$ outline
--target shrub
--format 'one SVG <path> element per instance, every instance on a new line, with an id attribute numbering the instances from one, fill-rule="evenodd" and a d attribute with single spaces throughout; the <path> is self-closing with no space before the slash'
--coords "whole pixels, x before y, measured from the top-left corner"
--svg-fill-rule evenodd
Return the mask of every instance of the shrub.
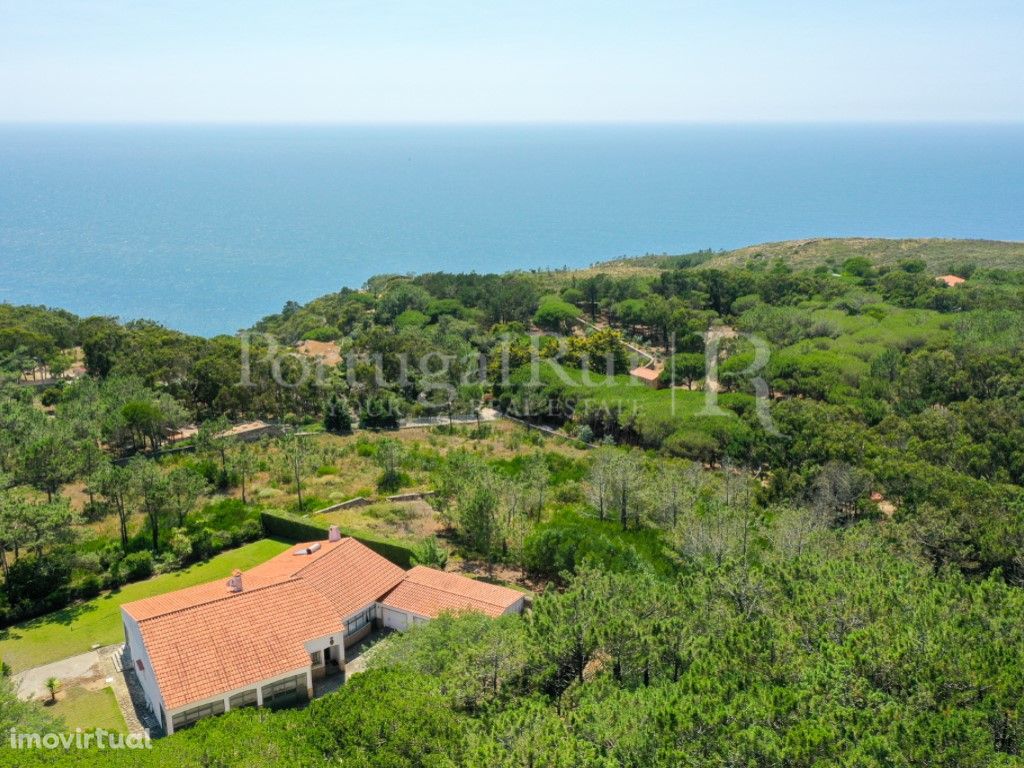
<path id="1" fill-rule="evenodd" d="M 377 491 L 383 493 L 393 493 L 411 484 L 411 479 L 408 473 L 400 471 L 386 471 L 378 478 L 377 485 Z"/>
<path id="2" fill-rule="evenodd" d="M 193 552 L 193 543 L 187 532 L 181 528 L 175 528 L 172 532 L 169 544 L 172 553 L 179 567 L 186 564 L 192 558 Z"/>
<path id="3" fill-rule="evenodd" d="M 235 542 L 232 531 L 222 530 L 212 532 L 210 539 L 210 555 L 215 554 L 231 547 Z"/>
<path id="4" fill-rule="evenodd" d="M 95 522 L 103 519 L 111 512 L 110 507 L 106 504 L 97 500 L 86 502 L 82 511 L 82 516 L 86 522 Z"/>
<path id="5" fill-rule="evenodd" d="M 332 433 L 341 434 L 349 434 L 352 430 L 352 419 L 349 405 L 346 399 L 333 396 L 325 412 L 323 422 L 325 430 Z"/>
<path id="6" fill-rule="evenodd" d="M 147 551 L 129 553 L 117 564 L 117 574 L 121 583 L 128 583 L 145 579 L 151 577 L 154 572 L 154 561 L 151 552 Z"/>
<path id="7" fill-rule="evenodd" d="M 204 560 L 210 557 L 216 550 L 214 539 L 214 531 L 207 527 L 193 534 L 191 538 L 191 550 L 193 554 L 197 559 Z"/>
<path id="8" fill-rule="evenodd" d="M 413 548 L 410 562 L 414 565 L 423 565 L 444 570 L 448 560 L 448 553 L 439 543 L 436 537 L 429 537 L 422 541 Z"/>
<path id="9" fill-rule="evenodd" d="M 34 555 L 23 555 L 10 565 L 3 587 L 10 604 L 32 613 L 37 612 L 36 607 L 49 602 L 53 595 L 59 591 L 65 589 L 70 580 L 72 570 L 71 559 L 66 552 L 58 551 L 39 558 Z"/>
<path id="10" fill-rule="evenodd" d="M 249 542 L 259 540 L 263 535 L 263 530 L 261 522 L 255 519 L 251 519 L 243 522 L 238 529 L 240 538 L 242 542 Z"/>
<path id="11" fill-rule="evenodd" d="M 77 598 L 82 599 L 92 599 L 100 594 L 102 587 L 102 583 L 99 577 L 95 574 L 86 574 L 74 587 L 74 593 Z"/>
<path id="12" fill-rule="evenodd" d="M 61 402 L 63 394 L 63 385 L 49 387 L 43 391 L 40 397 L 40 401 L 43 406 L 52 407 Z"/>

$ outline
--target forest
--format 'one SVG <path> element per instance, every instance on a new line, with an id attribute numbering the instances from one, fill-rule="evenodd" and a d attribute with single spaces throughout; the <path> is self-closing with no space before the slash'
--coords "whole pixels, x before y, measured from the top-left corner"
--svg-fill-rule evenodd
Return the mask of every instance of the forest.
<path id="1" fill-rule="evenodd" d="M 0 647 L 0 728 L 73 728 L 58 712 L 14 697 L 9 674 L 60 656 L 35 638 L 101 600 L 268 542 L 267 517 L 317 529 L 336 524 L 398 558 L 472 573 L 535 593 L 531 611 L 492 622 L 474 614 L 452 615 L 388 638 L 372 650 L 367 671 L 302 710 L 231 712 L 132 752 L 0 750 L 6 764 L 233 766 L 721 766 L 1024 766 L 1024 272 L 975 242 L 958 254 L 954 242 L 898 250 L 859 242 L 789 259 L 781 248 L 625 260 L 576 271 L 381 276 L 264 318 L 243 334 L 200 339 L 145 321 L 76 316 L 60 309 L 0 305 Z M 273 436 L 248 443 L 228 427 L 258 420 L 276 427 Z M 400 491 L 430 494 L 414 509 L 387 500 Z M 324 512 L 353 496 L 374 500 L 357 511 Z M 646 365 L 659 387 L 629 374 Z"/>

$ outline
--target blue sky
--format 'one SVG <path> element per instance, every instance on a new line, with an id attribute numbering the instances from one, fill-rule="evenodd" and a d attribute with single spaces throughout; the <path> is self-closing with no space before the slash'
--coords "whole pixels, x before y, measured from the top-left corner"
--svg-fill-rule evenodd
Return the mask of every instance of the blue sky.
<path id="1" fill-rule="evenodd" d="M 761 0 L 588 0 L 423 0 L 296 0 L 289 2 L 198 0 L 0 0 L 0 121 L 291 122 L 696 121 L 855 121 L 1024 120 L 1024 5 L 1018 1 L 877 0 Z"/>

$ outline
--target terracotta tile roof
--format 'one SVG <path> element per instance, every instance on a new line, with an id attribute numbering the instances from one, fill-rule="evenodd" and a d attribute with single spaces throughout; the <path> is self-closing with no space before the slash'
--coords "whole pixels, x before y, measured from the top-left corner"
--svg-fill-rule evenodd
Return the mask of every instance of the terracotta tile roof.
<path id="1" fill-rule="evenodd" d="M 342 616 L 346 617 L 378 599 L 402 581 L 406 574 L 404 570 L 354 539 L 344 538 L 328 552 L 299 570 L 295 574 L 326 598 Z"/>
<path id="2" fill-rule="evenodd" d="M 951 274 L 943 275 L 936 277 L 936 280 L 942 282 L 949 287 L 953 287 L 967 282 L 964 278 Z"/>
<path id="3" fill-rule="evenodd" d="M 130 616 L 139 621 L 173 611 L 195 606 L 230 595 L 225 579 L 197 585 L 190 587 L 124 604 L 122 607 Z M 299 557 L 292 554 L 296 550 L 310 545 L 304 543 L 244 572 L 243 577 L 243 585 L 246 590 L 262 587 L 288 580 L 300 569 L 311 562 L 311 558 L 321 556 L 323 549 L 311 556 L 303 556 L 303 560 L 299 563 Z M 324 547 L 334 547 L 338 544 L 324 542 Z"/>
<path id="4" fill-rule="evenodd" d="M 165 706 L 171 710 L 308 666 L 310 661 L 304 642 L 342 630 L 342 618 L 329 602 L 301 579 L 294 579 L 273 585 L 245 591 L 140 621 L 139 626 Z"/>
<path id="5" fill-rule="evenodd" d="M 524 596 L 517 591 L 475 580 L 457 574 L 447 573 L 418 565 L 408 572 L 405 579 L 380 602 L 386 606 L 433 618 L 446 611 L 456 612 L 467 610 L 479 611 L 490 616 L 499 616 Z"/>
<path id="6" fill-rule="evenodd" d="M 125 604 L 121 609 L 138 623 L 166 707 L 172 710 L 310 665 L 304 642 L 343 630 L 345 618 L 388 595 L 383 604 L 433 618 L 444 611 L 477 610 L 494 617 L 501 614 L 523 596 L 512 590 L 419 566 L 406 572 L 353 538 L 299 544 L 242 574 L 243 592 L 230 592 L 224 579 Z M 317 550 L 305 555 L 307 547 Z"/>
<path id="7" fill-rule="evenodd" d="M 657 381 L 663 369 L 662 367 L 654 368 L 654 369 L 646 367 L 638 367 L 630 370 L 630 375 L 636 378 L 647 381 Z"/>

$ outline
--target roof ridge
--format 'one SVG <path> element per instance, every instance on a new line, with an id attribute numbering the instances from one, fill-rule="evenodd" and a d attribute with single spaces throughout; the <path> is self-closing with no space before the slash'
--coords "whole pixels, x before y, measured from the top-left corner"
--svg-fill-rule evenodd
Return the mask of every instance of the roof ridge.
<path id="1" fill-rule="evenodd" d="M 418 586 L 421 586 L 461 598 L 484 603 L 497 607 L 503 607 L 502 603 L 493 602 L 489 599 L 462 594 L 445 588 L 429 584 L 421 584 L 417 582 L 409 580 L 407 571 L 406 576 L 400 583 L 390 590 L 387 594 L 392 592 L 405 582 Z M 499 585 L 493 585 L 486 582 L 478 582 L 478 580 L 460 574 L 450 573 L 446 571 L 442 571 L 424 566 L 418 566 L 437 573 L 463 578 L 475 583 L 479 583 L 486 586 L 493 586 L 501 588 Z"/>
<path id="2" fill-rule="evenodd" d="M 338 545 L 326 551 L 319 557 L 305 564 L 292 574 L 292 578 L 301 578 L 300 574 L 307 569 L 317 564 L 326 559 L 333 554 L 341 550 L 342 548 L 341 544 L 346 541 L 356 541 L 353 537 L 346 536 L 339 540 Z"/>
<path id="3" fill-rule="evenodd" d="M 196 603 L 191 604 L 140 619 L 135 620 L 140 624 L 156 619 L 217 603 L 225 600 L 272 589 L 283 585 L 302 582 L 300 578 L 289 576 L 288 578 L 275 582 L 248 589 L 244 589 L 239 592 L 233 592 Z M 208 582 L 205 584 L 211 584 L 216 582 Z"/>

